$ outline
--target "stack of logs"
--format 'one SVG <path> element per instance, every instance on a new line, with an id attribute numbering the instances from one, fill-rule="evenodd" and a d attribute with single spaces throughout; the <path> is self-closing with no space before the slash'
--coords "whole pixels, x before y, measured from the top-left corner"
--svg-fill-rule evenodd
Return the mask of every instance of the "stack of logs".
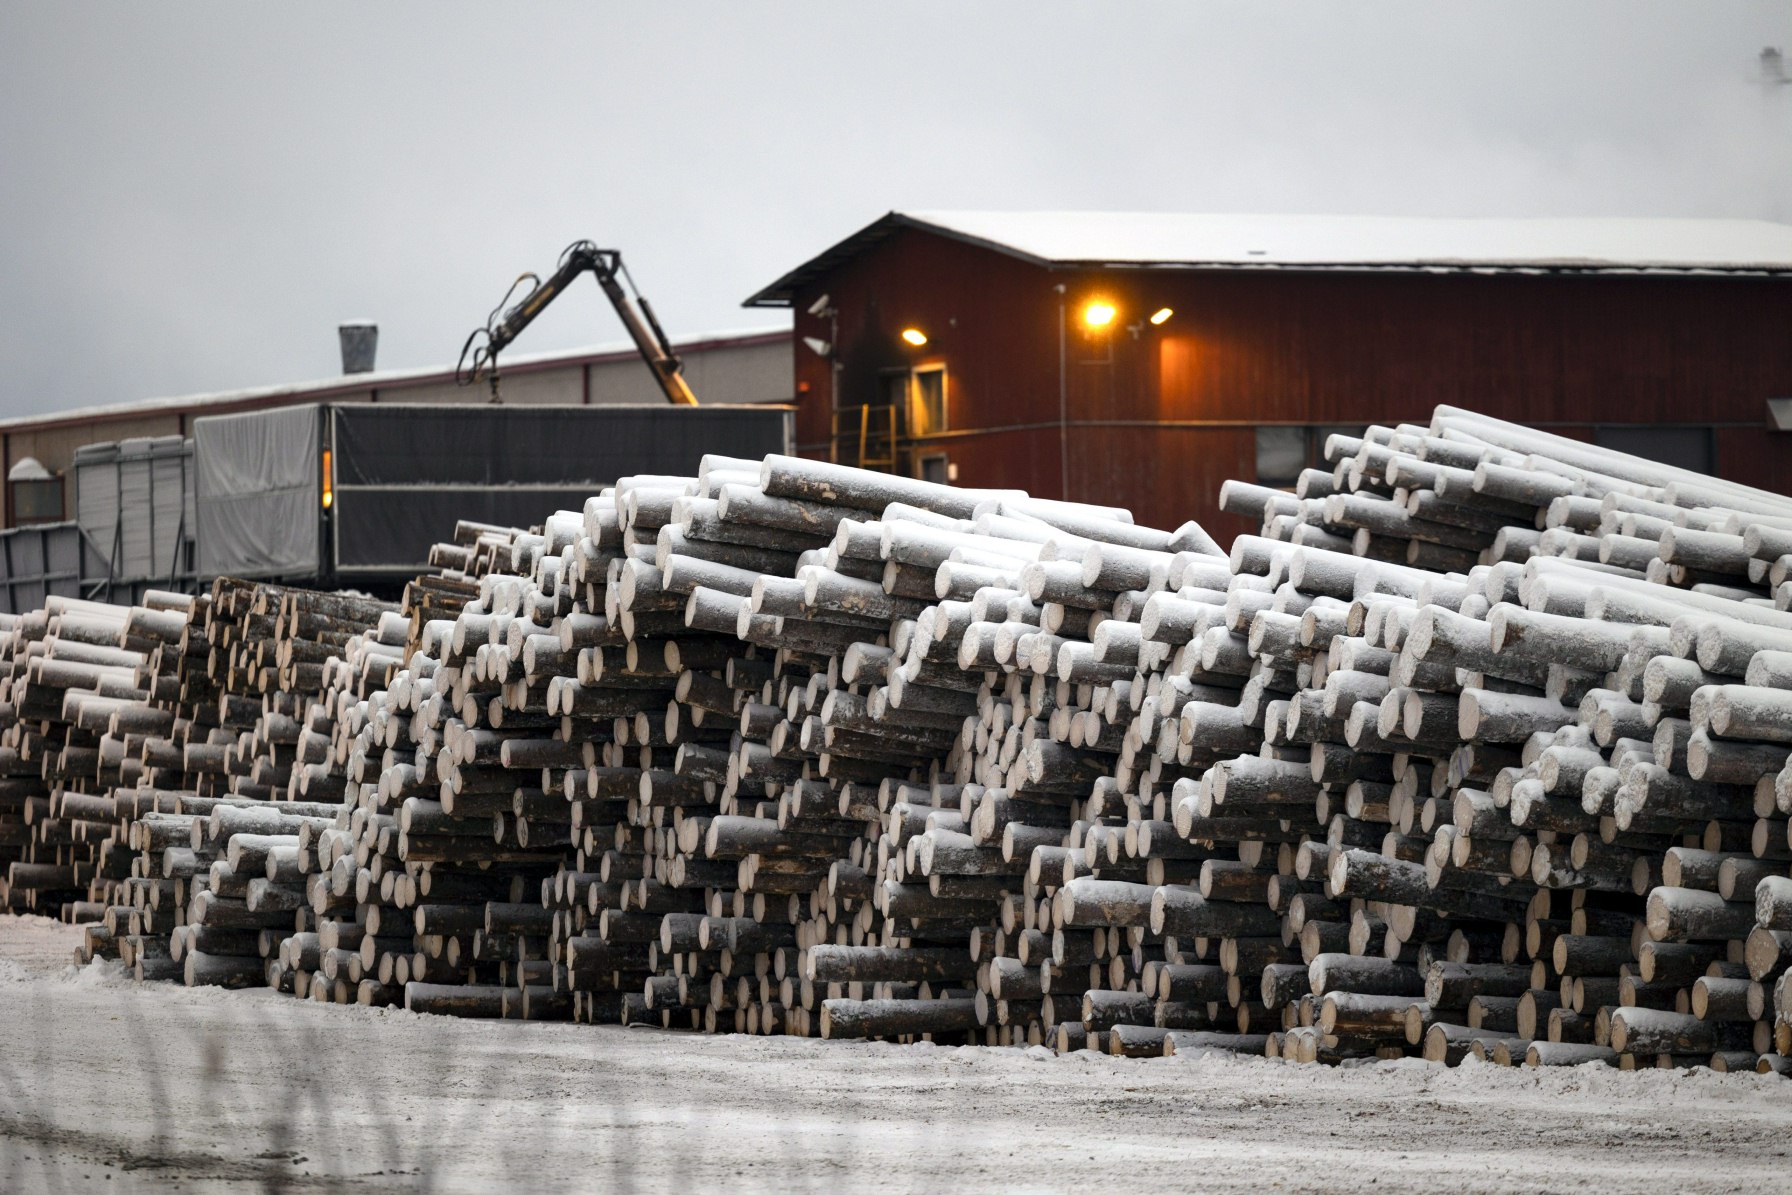
<path id="1" fill-rule="evenodd" d="M 1785 1069 L 1792 1034 L 1792 500 L 1445 407 L 1431 421 L 1336 438 L 1292 493 L 1230 482 L 1221 504 L 1262 524 L 1225 554 L 1193 523 L 1169 532 L 1135 526 L 1125 511 L 936 485 L 785 457 L 703 460 L 696 478 L 633 477 L 530 530 L 463 524 L 393 612 L 221 588 L 191 609 L 122 615 L 107 650 L 144 655 L 127 693 L 96 673 L 53 734 L 38 664 L 76 611 L 29 616 L 10 630 L 14 702 L 35 726 L 0 745 L 0 817 L 49 818 L 26 790 L 54 748 L 95 792 L 154 791 L 167 765 L 142 745 L 171 728 L 77 718 L 83 704 L 117 702 L 170 715 L 193 800 L 226 799 L 224 811 L 133 805 L 97 822 L 134 828 L 122 862 L 48 836 L 0 835 L 36 888 L 154 912 L 157 892 L 180 911 L 188 982 L 267 982 L 301 996 L 478 1016 L 641 1022 L 704 1030 L 1095 1048 L 1126 1055 L 1222 1049 L 1308 1061 L 1372 1057 Z M 119 901 L 93 877 L 129 863 L 147 898 Z M 230 721 L 229 688 L 262 695 L 252 727 Z M 209 635 L 150 643 L 177 612 Z"/>
<path id="2" fill-rule="evenodd" d="M 0 829 L 0 837 L 24 839 L 7 871 L 6 903 L 86 924 L 79 960 L 116 956 L 143 978 L 185 977 L 188 982 L 261 982 L 263 945 L 293 933 L 297 906 L 253 887 L 260 875 L 233 869 L 232 834 L 336 814 L 344 790 L 339 769 L 319 751 L 333 716 L 315 701 L 324 689 L 381 686 L 402 658 L 406 621 L 382 602 L 222 579 L 200 598 L 151 592 L 137 608 L 61 599 L 13 624 L 1 645 L 10 709 L 0 760 L 7 774 L 7 807 L 17 800 L 24 817 Z M 385 661 L 353 646 L 357 626 L 384 615 Z"/>
<path id="3" fill-rule="evenodd" d="M 1372 429 L 1362 442 L 1333 441 L 1334 472 L 1308 474 L 1294 496 L 1229 484 L 1223 504 L 1262 518 L 1264 535 L 1234 545 L 1233 614 L 1198 635 L 1221 648 L 1236 633 L 1260 663 L 1304 675 L 1262 705 L 1257 755 L 1217 764 L 1182 786 L 1175 813 L 1265 811 L 1286 800 L 1316 801 L 1322 839 L 1280 844 L 1268 900 L 1287 899 L 1280 935 L 1301 955 L 1263 970 L 1260 997 L 1285 1023 L 1265 1048 L 1300 1059 L 1411 1052 L 1450 1063 L 1468 1054 L 1500 1062 L 1783 1067 L 1788 918 L 1777 893 L 1789 866 L 1792 618 L 1788 613 L 1792 501 L 1444 408 L 1428 428 Z M 1180 716 L 1196 738 L 1229 712 L 1185 707 Z"/>

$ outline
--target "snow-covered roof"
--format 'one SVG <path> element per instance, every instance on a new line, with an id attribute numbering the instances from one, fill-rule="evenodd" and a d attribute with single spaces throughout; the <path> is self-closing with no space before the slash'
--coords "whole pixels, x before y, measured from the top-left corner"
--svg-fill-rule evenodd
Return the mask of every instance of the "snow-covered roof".
<path id="1" fill-rule="evenodd" d="M 748 299 L 748 306 L 786 306 L 800 286 L 899 230 L 910 227 L 968 242 L 1047 266 L 1461 272 L 1643 272 L 1792 273 L 1792 226 L 1757 220 L 1642 218 L 1499 219 L 1123 212 L 892 212 L 827 250 Z"/>
<path id="2" fill-rule="evenodd" d="M 372 389 L 444 382 L 454 377 L 453 367 L 435 366 L 419 368 L 383 370 L 335 376 L 318 380 L 182 396 L 151 398 L 0 420 L 0 429 L 14 430 L 102 418 L 146 416 L 168 411 L 201 410 L 291 398 L 325 400 L 337 395 Z M 632 341 L 617 341 L 575 349 L 529 354 L 502 354 L 499 364 L 504 372 L 519 372 L 585 362 L 594 363 L 632 358 L 638 351 Z M 736 343 L 744 346 L 770 342 L 792 335 L 789 329 L 759 327 L 670 337 L 673 348 L 688 351 L 722 349 Z"/>

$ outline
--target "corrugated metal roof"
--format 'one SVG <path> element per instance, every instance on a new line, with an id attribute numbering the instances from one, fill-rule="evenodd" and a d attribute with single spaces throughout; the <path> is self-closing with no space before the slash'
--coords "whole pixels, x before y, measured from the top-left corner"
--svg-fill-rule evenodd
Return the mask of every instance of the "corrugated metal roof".
<path id="1" fill-rule="evenodd" d="M 789 306 L 797 289 L 902 228 L 915 228 L 975 244 L 1050 267 L 1341 270 L 1459 272 L 1792 273 L 1792 226 L 1757 220 L 1641 218 L 1493 219 L 1131 212 L 892 212 L 782 277 L 747 300 L 747 306 Z"/>
<path id="2" fill-rule="evenodd" d="M 324 400 L 336 395 L 361 391 L 440 383 L 454 378 L 453 367 L 433 367 L 385 370 L 336 376 L 312 381 L 183 396 L 153 398 L 5 419 L 0 419 L 0 431 L 13 431 L 96 419 L 147 416 L 174 411 L 205 413 L 208 409 L 242 404 L 277 403 L 281 400 Z M 505 372 L 527 372 L 584 363 L 597 364 L 634 358 L 639 354 L 631 340 L 556 352 L 504 355 L 499 363 Z M 708 333 L 670 338 L 675 350 L 698 351 L 771 343 L 792 336 L 791 330 L 759 328 Z"/>

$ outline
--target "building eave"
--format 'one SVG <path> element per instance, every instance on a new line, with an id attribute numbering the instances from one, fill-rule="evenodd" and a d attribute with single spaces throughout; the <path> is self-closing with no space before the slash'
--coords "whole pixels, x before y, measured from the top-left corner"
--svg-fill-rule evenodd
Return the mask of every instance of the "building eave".
<path id="1" fill-rule="evenodd" d="M 1644 255 L 1632 260 L 1558 252 L 1531 256 L 1461 255 L 1443 252 L 1371 260 L 1342 254 L 1335 259 L 1309 257 L 1299 260 L 1252 260 L 1142 255 L 1118 259 L 1065 253 L 1043 254 L 988 234 L 954 226 L 952 213 L 910 213 L 893 210 L 799 265 L 745 300 L 746 307 L 791 307 L 798 293 L 902 230 L 914 229 L 986 250 L 1048 270 L 1158 270 L 1217 272 L 1466 274 L 1785 278 L 1792 274 L 1782 251 L 1776 259 L 1723 261 L 1653 260 Z M 1123 222 L 1127 213 L 1103 213 Z M 1597 231 L 1600 221 L 1583 221 Z M 1138 219 L 1150 219 L 1153 214 L 1136 214 Z"/>

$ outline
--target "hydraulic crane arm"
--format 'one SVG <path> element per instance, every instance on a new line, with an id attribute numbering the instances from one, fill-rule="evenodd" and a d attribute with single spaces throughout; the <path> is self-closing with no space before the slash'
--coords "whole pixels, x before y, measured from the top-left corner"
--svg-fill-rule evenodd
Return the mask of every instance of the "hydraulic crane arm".
<path id="1" fill-rule="evenodd" d="M 484 374 L 490 378 L 494 403 L 497 399 L 497 356 L 584 271 L 593 273 L 670 403 L 696 406 L 698 401 L 683 377 L 679 360 L 646 299 L 640 296 L 622 263 L 620 251 L 598 248 L 592 241 L 579 241 L 568 247 L 553 274 L 544 281 L 531 274 L 522 275 L 512 289 L 526 281 L 533 287 L 517 304 L 505 310 L 502 301 L 483 327 L 474 331 L 464 344 L 457 370 L 457 380 L 468 385 Z"/>

